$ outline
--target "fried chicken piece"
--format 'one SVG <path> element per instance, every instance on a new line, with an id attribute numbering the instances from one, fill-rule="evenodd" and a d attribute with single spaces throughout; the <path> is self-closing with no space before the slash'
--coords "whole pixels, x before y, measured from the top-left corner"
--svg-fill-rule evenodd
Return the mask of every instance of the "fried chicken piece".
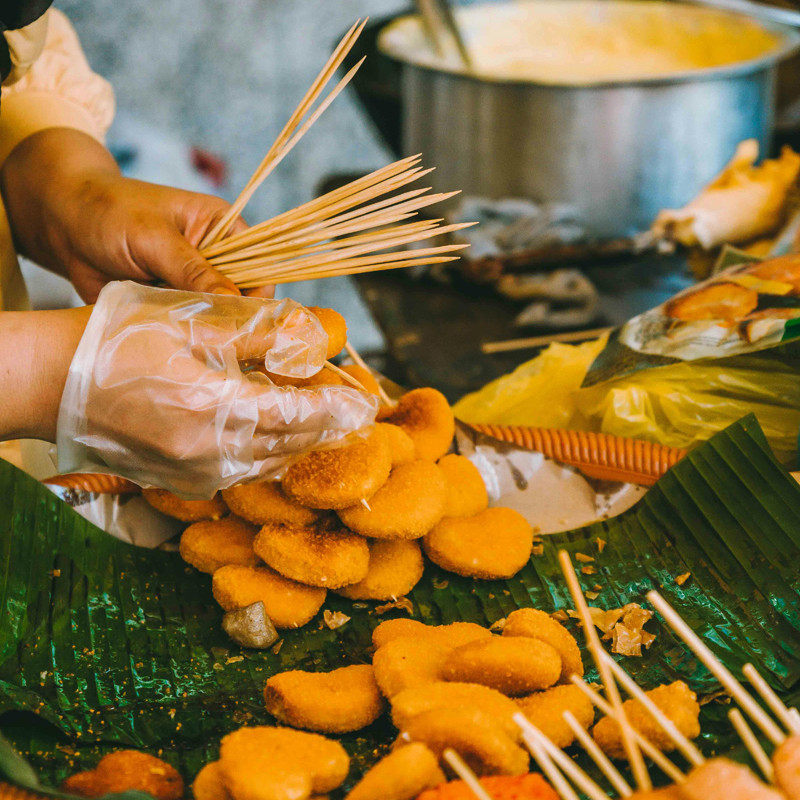
<path id="1" fill-rule="evenodd" d="M 401 428 L 392 424 L 379 422 L 376 426 L 382 426 L 387 435 L 392 458 L 392 468 L 409 463 L 417 459 L 416 450 L 414 443 L 410 436 Z"/>
<path id="2" fill-rule="evenodd" d="M 444 518 L 423 538 L 423 548 L 430 559 L 440 567 L 463 576 L 487 579 L 509 578 L 516 574 L 529 560 L 533 542 L 533 530 L 525 518 L 516 511 L 506 508 L 490 508 L 471 517 Z"/>
<path id="3" fill-rule="evenodd" d="M 559 796 L 539 773 L 528 773 L 520 776 L 490 776 L 482 778 L 478 781 L 493 800 L 559 800 Z M 471 789 L 462 781 L 458 780 L 441 785 L 436 789 L 429 790 L 421 794 L 416 800 L 474 800 L 475 796 Z"/>
<path id="4" fill-rule="evenodd" d="M 320 516 L 320 511 L 307 508 L 289 497 L 282 490 L 279 482 L 263 482 L 236 486 L 222 491 L 222 498 L 233 513 L 257 525 L 271 523 L 308 525 L 314 523 Z"/>
<path id="5" fill-rule="evenodd" d="M 476 466 L 465 456 L 453 454 L 446 455 L 438 461 L 438 466 L 443 474 L 447 485 L 447 496 L 444 513 L 444 517 L 469 517 L 484 511 L 488 505 L 488 495 L 484 481 Z"/>
<path id="6" fill-rule="evenodd" d="M 253 542 L 258 529 L 247 521 L 232 515 L 218 520 L 206 520 L 195 523 L 186 528 L 180 539 L 180 554 L 183 560 L 202 572 L 212 574 L 218 569 L 229 564 L 256 567 L 260 562 L 253 549 Z"/>
<path id="7" fill-rule="evenodd" d="M 769 787 L 757 778 L 749 768 L 724 758 L 719 757 L 707 760 L 704 764 L 691 770 L 686 779 L 680 786 L 680 795 L 683 800 L 717 800 L 718 798 L 726 800 L 786 800 L 783 794 L 773 787 Z"/>
<path id="8" fill-rule="evenodd" d="M 303 732 L 285 728 L 256 726 L 239 728 L 222 739 L 220 749 L 220 766 L 226 787 L 235 800 L 304 800 L 312 793 L 325 793 L 336 789 L 345 779 L 349 770 L 349 757 L 340 744 L 317 734 Z"/>
<path id="9" fill-rule="evenodd" d="M 184 500 L 167 490 L 151 488 L 142 490 L 142 496 L 152 507 L 164 514 L 185 522 L 197 522 L 203 520 L 217 520 L 224 516 L 229 511 L 218 492 L 211 500 Z"/>
<path id="10" fill-rule="evenodd" d="M 195 800 L 233 800 L 225 785 L 224 780 L 219 761 L 215 761 L 208 764 L 199 771 L 192 785 L 192 792 Z"/>
<path id="11" fill-rule="evenodd" d="M 571 685 L 561 685 L 521 698 L 516 701 L 519 708 L 531 722 L 551 740 L 558 748 L 565 748 L 571 745 L 575 738 L 573 731 L 563 718 L 563 711 L 570 711 L 583 728 L 588 730 L 594 720 L 594 708 L 591 702 L 578 687 Z"/>
<path id="12" fill-rule="evenodd" d="M 353 600 L 395 600 L 406 595 L 421 579 L 424 569 L 424 561 L 418 541 L 399 540 L 376 540 L 369 543 L 369 564 L 366 576 L 359 582 L 335 590 L 339 594 Z"/>
<path id="13" fill-rule="evenodd" d="M 267 614 L 277 629 L 297 628 L 306 624 L 317 614 L 326 597 L 326 589 L 308 586 L 286 578 L 266 567 L 257 568 L 229 565 L 218 570 L 213 574 L 212 587 L 214 598 L 226 612 L 261 601 Z"/>
<path id="14" fill-rule="evenodd" d="M 404 430 L 414 442 L 418 458 L 435 461 L 442 457 L 449 449 L 455 434 L 455 421 L 453 412 L 444 395 L 432 388 L 422 388 L 409 391 L 401 397 L 396 407 L 379 416 L 384 421 L 398 426 Z"/>
<path id="15" fill-rule="evenodd" d="M 268 712 L 283 724 L 323 733 L 344 733 L 359 730 L 374 722 L 383 711 L 385 703 L 376 683 L 372 665 L 356 665 L 321 673 L 292 670 L 275 675 L 267 680 L 265 688 L 265 703 Z"/>
<path id="16" fill-rule="evenodd" d="M 435 682 L 441 679 L 441 672 L 453 648 L 429 638 L 420 638 L 407 636 L 391 640 L 376 651 L 373 657 L 375 679 L 383 695 L 390 700 L 397 694 L 407 688 Z"/>
<path id="17" fill-rule="evenodd" d="M 301 504 L 312 508 L 329 509 L 341 509 L 371 498 L 388 479 L 391 468 L 392 456 L 386 431 L 381 426 L 376 426 L 368 437 L 337 448 L 312 452 L 302 457 L 289 467 L 283 479 L 282 486 L 287 494 Z"/>
<path id="18" fill-rule="evenodd" d="M 787 738 L 773 753 L 772 760 L 775 776 L 775 782 L 791 800 L 800 800 L 800 736 L 796 735 Z"/>
<path id="19" fill-rule="evenodd" d="M 103 757 L 94 769 L 77 774 L 66 779 L 60 788 L 65 792 L 88 798 L 98 798 L 108 794 L 136 790 L 148 793 L 158 800 L 180 800 L 184 793 L 184 783 L 179 773 L 171 766 L 160 759 L 146 753 L 133 750 L 119 750 Z"/>
<path id="20" fill-rule="evenodd" d="M 699 717 L 700 709 L 696 696 L 683 681 L 676 681 L 670 684 L 663 684 L 645 693 L 651 701 L 673 722 L 680 732 L 690 739 L 696 738 L 700 733 Z M 671 738 L 665 733 L 640 702 L 632 699 L 624 702 L 624 710 L 631 725 L 665 753 L 675 749 L 675 745 Z M 618 724 L 609 717 L 603 717 L 593 728 L 592 735 L 596 742 L 610 757 L 621 759 L 626 757 Z"/>
<path id="21" fill-rule="evenodd" d="M 323 520 L 311 526 L 268 524 L 264 525 L 256 537 L 254 547 L 256 554 L 269 566 L 285 577 L 309 586 L 335 589 L 364 580 L 369 568 L 369 547 L 365 539 L 342 527 L 333 520 Z"/>
<path id="22" fill-rule="evenodd" d="M 414 800 L 423 791 L 443 783 L 446 779 L 439 766 L 436 756 L 422 743 L 412 743 L 396 749 L 376 763 L 346 797 L 345 800 Z"/>
<path id="23" fill-rule="evenodd" d="M 678 296 L 667 303 L 663 310 L 670 317 L 686 321 L 721 320 L 726 321 L 740 321 L 756 308 L 759 296 L 757 291 L 729 282 L 714 282 Z"/>
<path id="24" fill-rule="evenodd" d="M 394 468 L 386 483 L 369 499 L 369 508 L 359 504 L 337 511 L 344 524 L 352 530 L 364 536 L 381 539 L 417 539 L 425 535 L 442 519 L 447 495 L 447 485 L 440 469 L 433 462 L 418 460 Z"/>
<path id="25" fill-rule="evenodd" d="M 465 622 L 456 622 L 446 625 L 432 626 L 415 620 L 404 618 L 383 621 L 373 631 L 372 638 L 373 644 L 377 649 L 397 638 L 405 637 L 426 638 L 451 648 L 473 641 L 492 638 L 491 631 L 475 623 Z"/>
<path id="26" fill-rule="evenodd" d="M 493 637 L 489 640 L 473 642 L 456 648 L 450 655 L 441 673 L 444 680 L 481 684 L 496 689 L 506 695 L 517 696 L 548 688 L 556 683 L 562 671 L 561 658 L 556 650 L 544 642 L 524 637 Z"/>
<path id="27" fill-rule="evenodd" d="M 558 651 L 562 661 L 562 673 L 559 679 L 559 683 L 569 683 L 570 676 L 574 674 L 583 677 L 584 669 L 580 652 L 577 641 L 566 628 L 544 611 L 531 608 L 515 610 L 507 617 L 503 630 L 503 636 L 523 636 L 543 641 Z"/>

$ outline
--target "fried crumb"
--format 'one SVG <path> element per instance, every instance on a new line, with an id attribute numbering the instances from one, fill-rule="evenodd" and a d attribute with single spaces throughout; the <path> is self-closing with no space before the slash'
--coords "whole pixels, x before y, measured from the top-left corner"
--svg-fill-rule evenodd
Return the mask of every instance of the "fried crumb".
<path id="1" fill-rule="evenodd" d="M 587 575 L 591 575 L 596 573 L 597 571 L 595 567 L 591 566 L 585 566 L 580 569 L 582 574 Z"/>
<path id="2" fill-rule="evenodd" d="M 552 619 L 561 623 L 568 621 L 570 615 L 566 610 L 561 609 L 554 612 L 550 615 Z"/>
<path id="3" fill-rule="evenodd" d="M 396 609 L 406 611 L 409 615 L 413 615 L 413 604 L 411 600 L 406 597 L 402 597 L 395 601 L 378 606 L 375 609 L 376 614 L 381 615 L 388 611 Z"/>
<path id="4" fill-rule="evenodd" d="M 537 544 L 532 547 L 531 553 L 535 556 L 539 556 L 543 555 L 544 549 L 544 544 Z"/>
<path id="5" fill-rule="evenodd" d="M 575 552 L 575 558 L 578 562 L 583 563 L 589 563 L 595 561 L 594 557 L 588 555 L 581 552 Z"/>
<path id="6" fill-rule="evenodd" d="M 276 655 L 279 653 L 281 649 L 284 642 L 284 639 L 280 639 L 272 648 L 272 653 Z"/>
<path id="7" fill-rule="evenodd" d="M 599 594 L 598 592 L 590 591 L 586 591 L 585 594 L 586 598 L 590 600 L 595 600 L 598 596 L 599 598 Z"/>
<path id="8" fill-rule="evenodd" d="M 330 630 L 335 630 L 346 624 L 351 618 L 340 611 L 332 612 L 326 609 L 323 613 L 323 622 Z"/>
<path id="9" fill-rule="evenodd" d="M 607 541 L 601 538 L 597 537 L 596 540 L 597 545 L 598 549 L 598 552 L 602 554 L 602 553 L 605 548 L 607 544 Z"/>
<path id="10" fill-rule="evenodd" d="M 499 632 L 503 630 L 506 622 L 506 618 L 501 618 L 492 623 L 490 627 L 491 631 Z"/>
<path id="11" fill-rule="evenodd" d="M 679 575 L 675 577 L 675 581 L 679 586 L 683 586 L 686 581 L 691 577 L 691 572 L 687 572 Z"/>

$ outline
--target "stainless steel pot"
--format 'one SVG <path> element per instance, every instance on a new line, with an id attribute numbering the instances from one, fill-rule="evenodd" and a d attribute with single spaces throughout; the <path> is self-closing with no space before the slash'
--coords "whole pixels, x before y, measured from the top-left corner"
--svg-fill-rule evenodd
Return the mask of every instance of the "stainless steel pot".
<path id="1" fill-rule="evenodd" d="M 403 63 L 403 147 L 407 154 L 422 152 L 426 163 L 438 167 L 429 179 L 438 191 L 461 188 L 465 193 L 494 198 L 512 196 L 575 204 L 588 228 L 599 237 L 616 237 L 647 229 L 659 210 L 682 206 L 725 165 L 742 139 L 756 138 L 766 152 L 774 124 L 776 64 L 799 48 L 800 36 L 788 27 L 765 23 L 765 28 L 781 35 L 781 46 L 761 59 L 656 79 L 576 86 L 487 79 L 434 68 L 412 60 L 382 35 L 378 44 L 385 53 Z"/>

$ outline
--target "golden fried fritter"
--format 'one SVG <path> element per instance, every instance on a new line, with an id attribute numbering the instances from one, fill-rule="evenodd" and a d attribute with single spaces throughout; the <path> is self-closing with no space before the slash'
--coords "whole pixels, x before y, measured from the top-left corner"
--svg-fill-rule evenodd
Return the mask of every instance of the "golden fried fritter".
<path id="1" fill-rule="evenodd" d="M 390 449 L 392 457 L 392 468 L 409 463 L 417 459 L 414 443 L 410 436 L 401 428 L 393 424 L 378 422 L 377 426 L 382 427 L 386 432 L 389 442 Z"/>
<path id="2" fill-rule="evenodd" d="M 388 479 L 392 460 L 388 437 L 382 426 L 376 426 L 369 436 L 338 448 L 316 451 L 305 455 L 288 468 L 282 483 L 284 491 L 298 502 L 311 508 L 332 509 L 345 508 L 372 497 Z"/>
<path id="3" fill-rule="evenodd" d="M 378 417 L 384 421 L 401 427 L 410 437 L 415 445 L 417 458 L 434 461 L 442 457 L 449 449 L 455 433 L 455 421 L 453 412 L 444 395 L 432 388 L 423 388 L 410 391 L 401 397 L 396 407 Z"/>
<path id="4" fill-rule="evenodd" d="M 256 726 L 240 728 L 222 739 L 220 749 L 220 765 L 226 787 L 236 800 L 304 800 L 309 794 L 330 792 L 342 784 L 349 770 L 349 757 L 340 744 L 317 734 L 303 732 L 285 728 Z"/>
<path id="5" fill-rule="evenodd" d="M 344 733 L 359 730 L 374 722 L 383 711 L 385 703 L 375 681 L 373 667 L 369 665 L 356 665 L 338 669 L 325 673 L 319 673 L 294 670 L 278 674 L 268 679 L 265 688 L 265 703 L 268 712 L 283 724 L 323 733 Z"/>
<path id="6" fill-rule="evenodd" d="M 509 508 L 490 508 L 471 517 L 444 518 L 423 538 L 423 548 L 430 559 L 442 568 L 464 576 L 487 579 L 508 578 L 516 574 L 529 560 L 533 542 L 533 532 L 530 525 L 521 514 Z"/>
<path id="7" fill-rule="evenodd" d="M 391 640 L 376 651 L 373 658 L 375 679 L 383 695 L 389 699 L 405 689 L 441 680 L 441 671 L 451 652 L 452 648 L 428 638 L 421 638 L 408 636 Z"/>
<path id="8" fill-rule="evenodd" d="M 330 359 L 337 355 L 344 347 L 347 341 L 347 325 L 343 316 L 338 312 L 333 309 L 310 306 L 306 309 L 317 317 L 328 336 L 328 343 L 326 359 Z"/>
<path id="9" fill-rule="evenodd" d="M 361 581 L 367 575 L 369 564 L 369 548 L 366 540 L 344 528 L 333 520 L 323 520 L 311 526 L 265 524 L 254 541 L 255 553 L 270 567 L 286 577 L 307 585 L 335 589 Z"/>
<path id="10" fill-rule="evenodd" d="M 258 529 L 250 523 L 235 516 L 231 515 L 218 520 L 206 520 L 195 523 L 186 528 L 180 539 L 180 556 L 188 563 L 200 571 L 212 574 L 221 567 L 230 564 L 254 567 L 261 563 L 253 549 L 253 542 Z"/>
<path id="11" fill-rule="evenodd" d="M 340 367 L 341 370 L 357 380 L 366 391 L 375 395 L 380 395 L 379 384 L 373 373 L 369 370 L 357 364 L 348 364 Z M 348 385 L 353 385 L 342 379 L 342 383 Z"/>
<path id="12" fill-rule="evenodd" d="M 529 764 L 529 755 L 510 738 L 493 718 L 480 711 L 470 708 L 436 708 L 413 717 L 401 730 L 401 737 L 425 743 L 439 759 L 446 748 L 453 748 L 478 775 L 501 774 L 515 775 L 527 772 Z"/>
<path id="13" fill-rule="evenodd" d="M 359 582 L 335 590 L 338 594 L 353 600 L 394 600 L 407 594 L 419 582 L 424 570 L 424 561 L 418 541 L 400 540 L 376 540 L 369 543 L 369 566 L 366 576 Z"/>
<path id="14" fill-rule="evenodd" d="M 483 684 L 511 696 L 518 696 L 548 688 L 556 683 L 561 673 L 561 658 L 556 650 L 544 642 L 523 637 L 493 637 L 489 640 L 473 642 L 461 646 L 452 651 L 441 673 L 444 680 Z"/>
<path id="15" fill-rule="evenodd" d="M 772 756 L 776 785 L 790 798 L 800 798 L 800 736 L 794 735 L 787 738 L 774 752 Z"/>
<path id="16" fill-rule="evenodd" d="M 493 718 L 503 729 L 508 736 L 515 741 L 521 739 L 521 730 L 513 720 L 514 715 L 520 711 L 515 702 L 496 690 L 479 684 L 451 682 L 437 682 L 405 689 L 392 697 L 392 722 L 399 729 L 403 729 L 412 718 L 422 713 L 439 708 L 471 708 L 480 711 Z"/>
<path id="17" fill-rule="evenodd" d="M 568 683 L 571 674 L 583 676 L 584 670 L 580 651 L 576 640 L 566 628 L 544 611 L 531 608 L 515 610 L 507 617 L 503 630 L 503 636 L 523 636 L 536 639 L 545 642 L 558 651 L 562 661 L 562 672 L 559 683 Z"/>
<path id="18" fill-rule="evenodd" d="M 83 772 L 66 779 L 60 788 L 65 792 L 88 798 L 98 798 L 107 794 L 120 793 L 130 790 L 136 790 L 148 793 L 158 800 L 180 800 L 184 793 L 184 783 L 179 773 L 169 764 L 149 754 L 133 750 L 120 750 L 104 756 L 99 762 L 94 770 Z"/>
<path id="19" fill-rule="evenodd" d="M 428 461 L 418 460 L 395 468 L 386 482 L 369 500 L 369 508 L 358 504 L 339 510 L 338 515 L 345 525 L 359 534 L 373 538 L 386 539 L 417 539 L 429 532 L 441 519 L 444 512 L 447 490 L 445 479 L 436 464 Z"/>
<path id="20" fill-rule="evenodd" d="M 338 373 L 325 367 L 312 375 L 304 378 L 292 378 L 267 371 L 263 371 L 274 385 L 281 387 L 291 386 L 301 388 L 306 388 L 331 385 L 357 387 Z M 346 365 L 340 367 L 341 371 L 352 377 L 360 384 L 360 388 L 372 394 L 380 395 L 377 381 L 370 371 L 356 365 Z"/>
<path id="21" fill-rule="evenodd" d="M 727 321 L 737 321 L 743 319 L 758 306 L 758 292 L 735 283 L 723 282 L 715 282 L 678 296 L 667 303 L 664 308 L 665 314 L 670 317 L 686 321 L 722 320 Z"/>
<path id="22" fill-rule="evenodd" d="M 184 500 L 165 490 L 152 488 L 142 490 L 142 496 L 151 506 L 162 513 L 185 522 L 195 522 L 203 520 L 218 520 L 229 511 L 218 492 L 211 500 Z"/>
<path id="23" fill-rule="evenodd" d="M 276 628 L 283 629 L 300 627 L 310 621 L 320 609 L 326 597 L 326 590 L 304 585 L 284 577 L 266 567 L 255 568 L 230 565 L 217 570 L 213 575 L 212 588 L 214 598 L 225 611 L 246 607 L 258 601 L 263 602 L 265 610 Z"/>
<path id="24" fill-rule="evenodd" d="M 411 743 L 394 750 L 374 765 L 346 797 L 345 800 L 414 800 L 423 791 L 443 783 L 446 779 L 438 765 L 437 757 L 422 743 Z"/>
<path id="25" fill-rule="evenodd" d="M 488 505 L 488 494 L 482 477 L 476 466 L 465 456 L 453 454 L 448 454 L 439 460 L 438 465 L 445 478 L 447 486 L 447 497 L 444 514 L 445 517 L 469 517 L 484 511 Z"/>
<path id="26" fill-rule="evenodd" d="M 263 482 L 237 486 L 222 491 L 222 498 L 233 513 L 257 525 L 272 523 L 307 525 L 316 521 L 320 515 L 319 511 L 307 508 L 286 496 L 278 482 Z"/>
<path id="27" fill-rule="evenodd" d="M 565 748 L 572 744 L 575 737 L 573 732 L 562 716 L 564 711 L 570 711 L 583 728 L 588 730 L 594 719 L 594 708 L 591 702 L 579 688 L 573 685 L 561 685 L 518 699 L 517 704 L 528 719 L 558 747 Z"/>
<path id="28" fill-rule="evenodd" d="M 207 764 L 200 770 L 192 784 L 192 792 L 195 800 L 233 800 L 224 783 L 223 775 L 218 761 Z"/>
<path id="29" fill-rule="evenodd" d="M 670 684 L 663 684 L 645 693 L 688 739 L 693 739 L 700 735 L 699 713 L 700 709 L 696 696 L 683 681 L 676 681 Z M 667 752 L 674 750 L 675 745 L 642 704 L 632 699 L 624 702 L 623 706 L 630 724 L 662 751 Z M 599 746 L 611 757 L 621 759 L 626 757 L 617 723 L 608 717 L 603 717 L 593 728 L 592 735 Z"/>
<path id="30" fill-rule="evenodd" d="M 475 623 L 463 622 L 456 622 L 446 625 L 432 626 L 415 620 L 404 618 L 398 618 L 385 621 L 379 624 L 373 631 L 372 637 L 373 645 L 378 648 L 397 638 L 410 636 L 432 640 L 451 648 L 473 641 L 492 638 L 491 631 Z"/>

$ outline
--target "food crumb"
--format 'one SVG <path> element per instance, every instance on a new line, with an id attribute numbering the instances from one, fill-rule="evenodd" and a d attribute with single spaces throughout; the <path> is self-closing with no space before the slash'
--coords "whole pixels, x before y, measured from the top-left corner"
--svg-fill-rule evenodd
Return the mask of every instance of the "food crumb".
<path id="1" fill-rule="evenodd" d="M 61 573 L 61 569 L 52 569 L 50 573 L 52 577 L 60 577 Z"/>
<path id="2" fill-rule="evenodd" d="M 598 596 L 599 598 L 599 594 L 598 592 L 590 591 L 586 591 L 585 594 L 586 598 L 590 600 L 595 600 Z"/>
<path id="3" fill-rule="evenodd" d="M 543 555 L 544 549 L 544 544 L 537 544 L 532 547 L 532 555 L 539 556 Z"/>
<path id="4" fill-rule="evenodd" d="M 216 671 L 220 671 L 224 670 L 224 666 L 222 664 L 218 663 L 214 663 L 212 668 Z"/>
<path id="5" fill-rule="evenodd" d="M 554 612 L 550 615 L 553 620 L 560 622 L 566 622 L 570 616 L 568 612 L 562 609 L 561 609 Z"/>
<path id="6" fill-rule="evenodd" d="M 675 581 L 679 586 L 683 586 L 686 582 L 691 576 L 691 572 L 687 572 L 679 575 L 675 577 Z"/>
<path id="7" fill-rule="evenodd" d="M 581 552 L 575 552 L 575 558 L 578 562 L 583 563 L 589 563 L 595 561 L 594 557 L 588 555 Z"/>
<path id="8" fill-rule="evenodd" d="M 581 573 L 585 575 L 592 575 L 596 573 L 597 571 L 595 567 L 591 566 L 585 566 L 581 568 Z"/>
<path id="9" fill-rule="evenodd" d="M 285 640 L 281 639 L 272 647 L 272 653 L 276 655 L 279 653 L 282 647 L 284 641 Z"/>
<path id="10" fill-rule="evenodd" d="M 506 622 L 506 618 L 501 618 L 492 623 L 490 627 L 490 631 L 501 631 L 504 629 Z"/>
<path id="11" fill-rule="evenodd" d="M 174 718 L 176 714 L 176 710 L 177 709 L 173 708 L 169 710 L 168 714 L 170 718 L 170 719 L 174 719 Z"/>
<path id="12" fill-rule="evenodd" d="M 244 657 L 240 655 L 241 656 L 236 656 L 228 658 L 225 663 L 228 664 L 236 663 L 240 662 L 244 660 Z"/>
<path id="13" fill-rule="evenodd" d="M 593 589 L 596 592 L 600 592 L 603 590 L 603 586 L 599 584 L 594 584 Z"/>
<path id="14" fill-rule="evenodd" d="M 598 546 L 598 552 L 602 554 L 602 553 L 605 548 L 607 544 L 607 541 L 603 539 L 598 537 L 597 539 L 596 537 L 597 548 Z"/>
<path id="15" fill-rule="evenodd" d="M 351 618 L 340 611 L 332 612 L 326 609 L 323 613 L 323 622 L 330 630 L 335 630 L 346 624 Z"/>
<path id="16" fill-rule="evenodd" d="M 402 597 L 394 602 L 384 604 L 376 607 L 375 610 L 376 614 L 381 615 L 390 610 L 396 609 L 406 611 L 409 615 L 413 616 L 413 603 L 406 597 Z"/>

